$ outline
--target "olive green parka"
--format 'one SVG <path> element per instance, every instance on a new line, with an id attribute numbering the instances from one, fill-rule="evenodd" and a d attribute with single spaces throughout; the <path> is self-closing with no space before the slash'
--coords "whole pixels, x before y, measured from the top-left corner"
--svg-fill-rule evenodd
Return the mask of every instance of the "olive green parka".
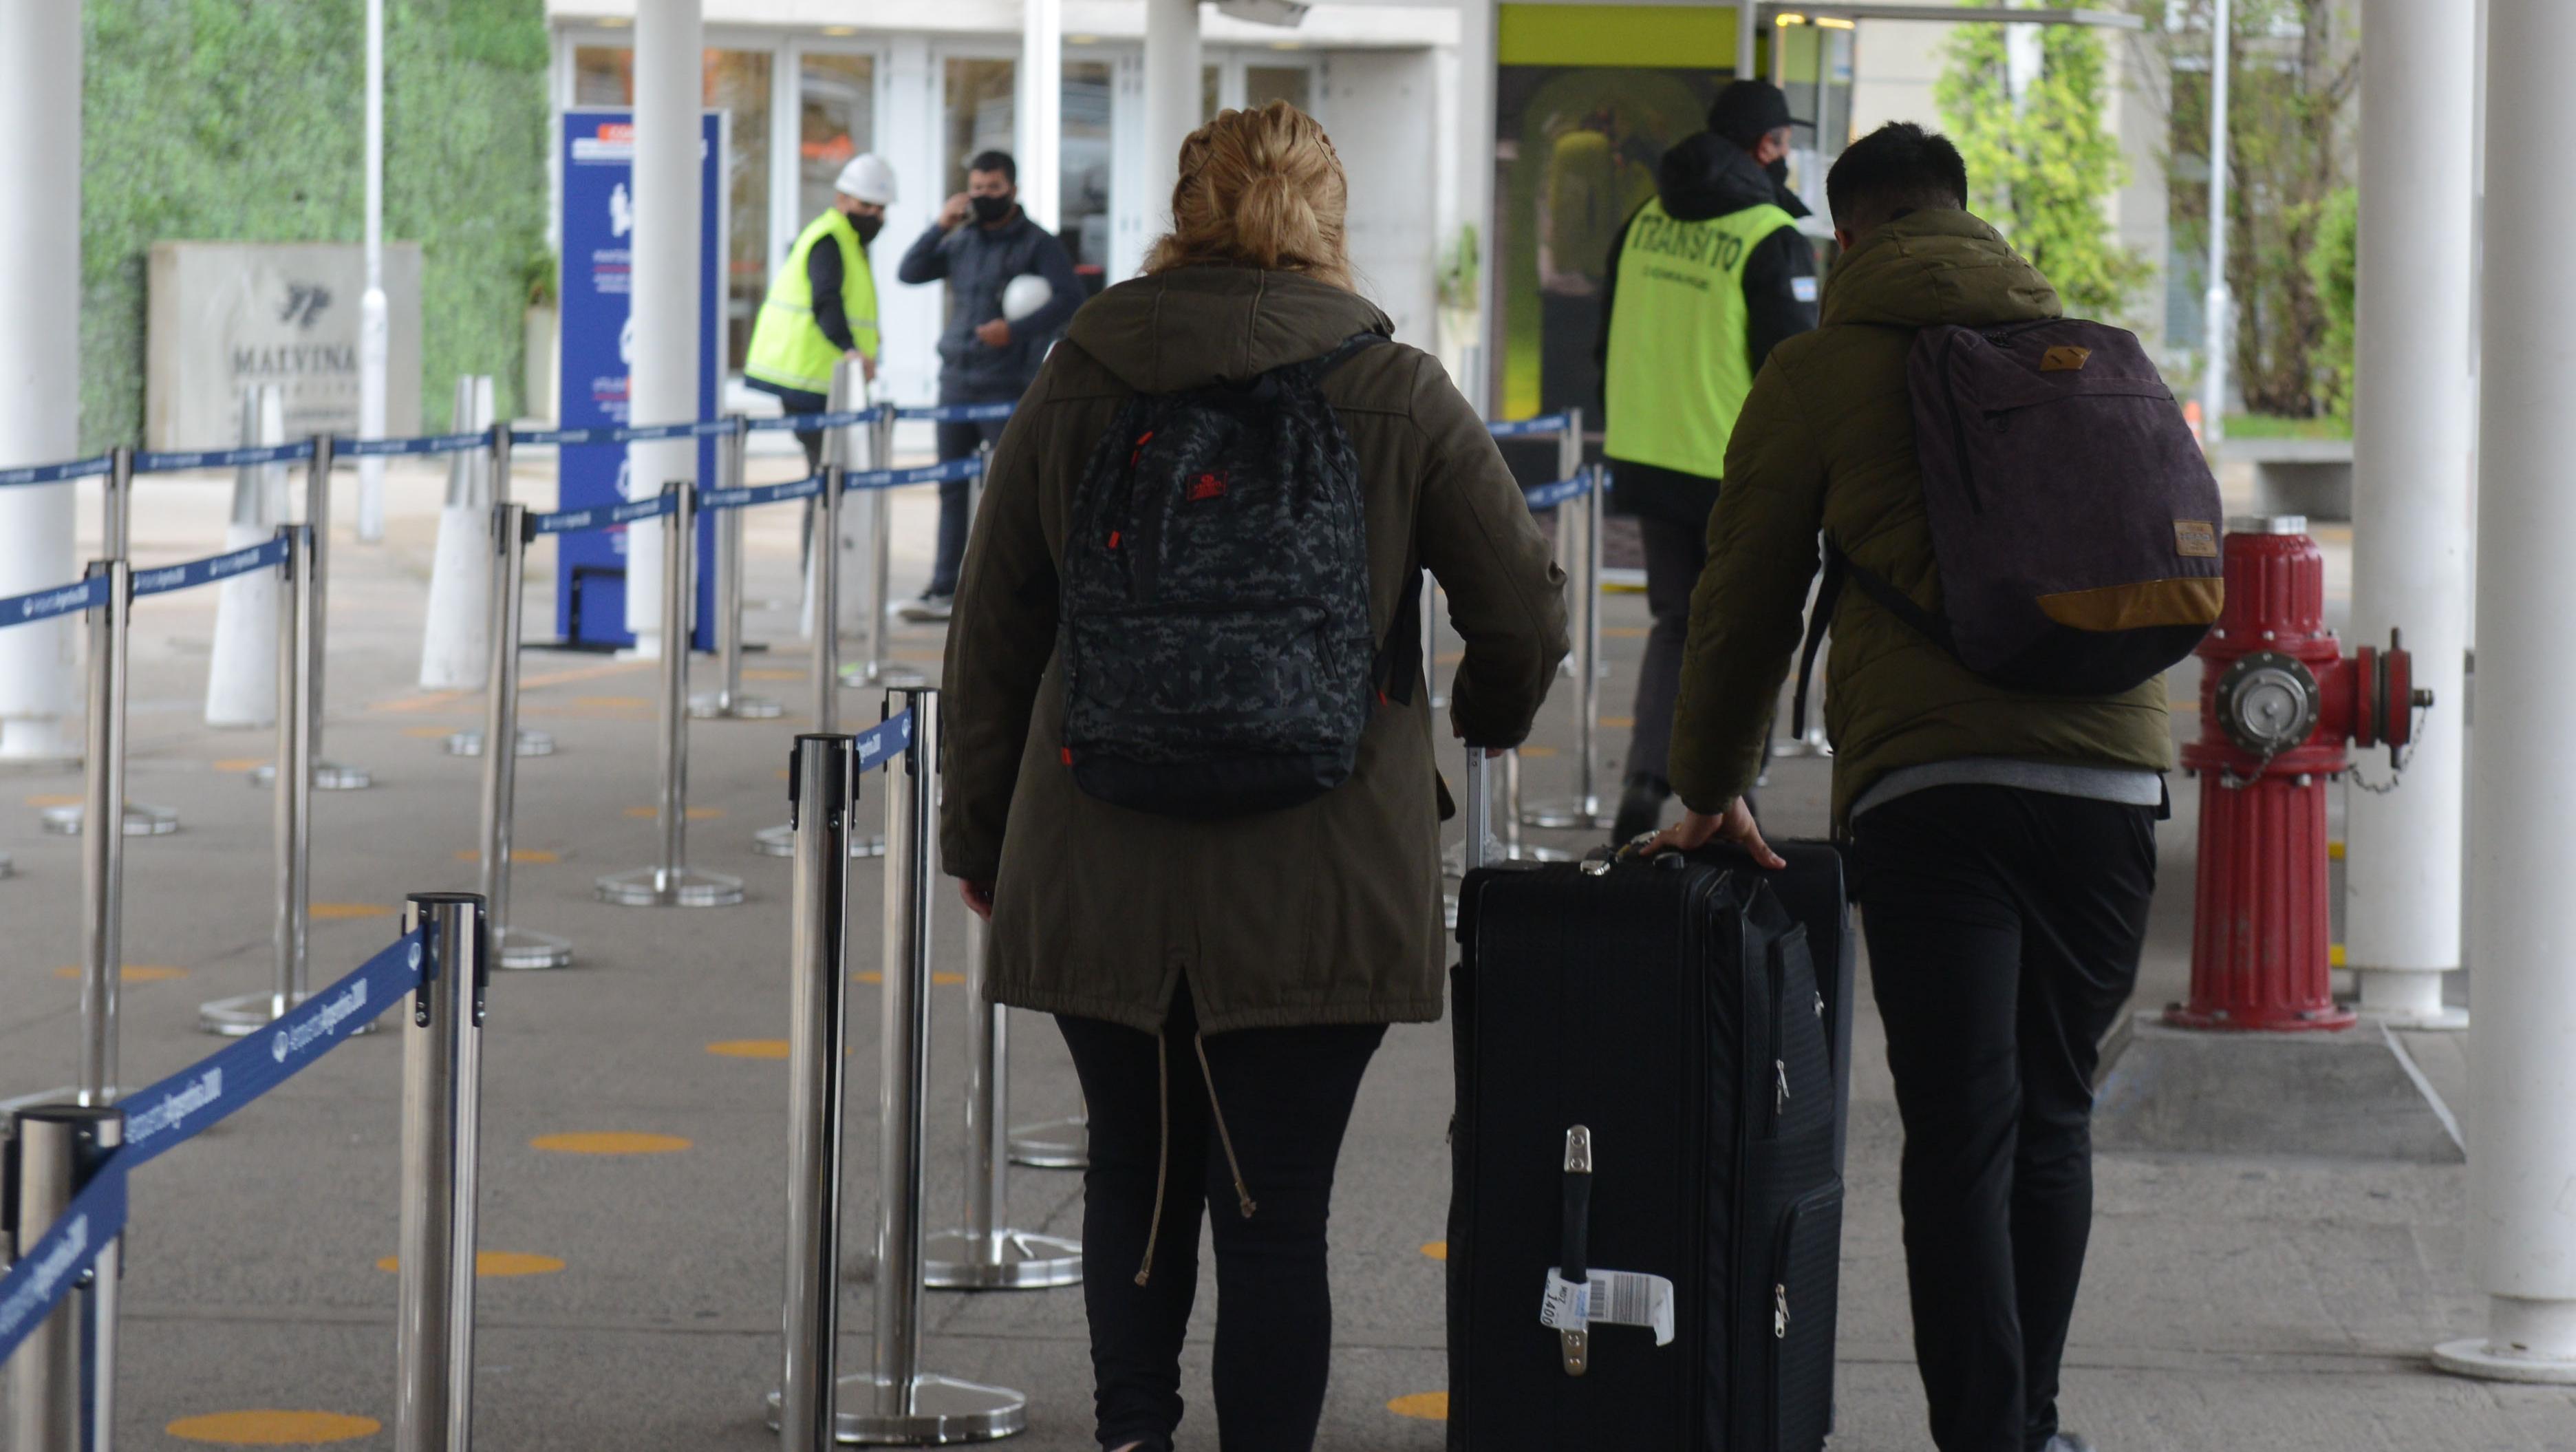
<path id="1" fill-rule="evenodd" d="M 1770 720 L 1802 635 L 1802 612 L 1820 561 L 1819 535 L 1931 611 L 1942 599 L 1913 438 L 1906 360 L 1918 329 L 1937 324 L 1980 326 L 2060 316 L 2060 302 L 2050 283 L 1983 221 L 1962 210 L 1925 210 L 1876 228 L 1833 267 L 1823 290 L 1821 327 L 1777 345 L 1740 413 L 1725 461 L 1725 486 L 1710 522 L 1708 563 L 1694 592 L 1669 776 L 1690 808 L 1714 813 L 1753 785 Z M 2161 677 L 2112 698 L 2072 698 L 2011 691 L 1986 682 L 1855 587 L 1835 602 L 1823 704 L 1834 751 L 1833 817 L 1844 826 L 1851 803 L 1877 779 L 1895 769 L 1975 756 L 2162 771 L 2171 767 L 2171 726 Z"/>
<path id="2" fill-rule="evenodd" d="M 1122 404 L 1135 393 L 1184 391 L 1320 356 L 1359 332 L 1391 333 L 1386 315 L 1353 292 L 1290 273 L 1202 265 L 1124 282 L 1083 307 L 999 440 L 966 553 L 947 644 L 942 855 L 947 874 L 994 885 L 988 968 L 996 1001 L 1159 1031 L 1177 984 L 1186 979 L 1202 1030 L 1433 1020 L 1444 1011 L 1436 754 L 1456 760 L 1449 724 L 1435 725 L 1423 684 L 1393 691 L 1365 728 L 1353 777 L 1313 801 L 1283 811 L 1188 821 L 1119 808 L 1085 795 L 1061 761 L 1062 671 L 1057 655 L 1058 571 L 1074 488 Z M 1366 502 L 1372 628 L 1380 635 L 1419 628 L 1398 614 L 1407 578 L 1428 567 L 1466 644 L 1451 693 L 1454 726 L 1483 746 L 1522 742 L 1567 649 L 1562 576 L 1483 423 L 1428 354 L 1393 344 L 1362 349 L 1322 384 L 1356 447 Z"/>

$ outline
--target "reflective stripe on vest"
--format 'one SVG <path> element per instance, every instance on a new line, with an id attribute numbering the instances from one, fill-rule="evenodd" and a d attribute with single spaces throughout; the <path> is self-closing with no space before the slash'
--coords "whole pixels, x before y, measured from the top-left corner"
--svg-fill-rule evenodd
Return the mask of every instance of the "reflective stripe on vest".
<path id="1" fill-rule="evenodd" d="M 1795 222 L 1786 211 L 1766 203 L 1700 222 L 1673 219 L 1659 198 L 1646 203 L 1631 222 L 1620 258 L 1607 353 L 1605 455 L 1713 479 L 1720 478 L 1732 427 L 1753 382 L 1742 274 L 1745 258 L 1758 243 Z"/>
<path id="2" fill-rule="evenodd" d="M 828 237 L 839 249 L 843 266 L 842 302 L 852 337 L 861 353 L 872 356 L 878 351 L 875 289 L 866 253 L 849 218 L 835 206 L 804 228 L 786 260 L 775 270 L 756 321 L 745 364 L 746 377 L 817 394 L 829 393 L 834 365 L 842 354 L 813 321 L 811 286 L 806 269 L 810 253 Z"/>

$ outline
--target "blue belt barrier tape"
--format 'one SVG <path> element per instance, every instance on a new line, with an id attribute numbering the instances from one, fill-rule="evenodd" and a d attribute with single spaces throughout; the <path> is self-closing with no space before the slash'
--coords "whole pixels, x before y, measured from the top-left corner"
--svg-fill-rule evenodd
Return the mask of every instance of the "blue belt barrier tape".
<path id="1" fill-rule="evenodd" d="M 708 510 L 737 509 L 820 495 L 825 476 L 818 474 L 785 483 L 704 491 L 699 498 L 701 508 Z"/>
<path id="2" fill-rule="evenodd" d="M 855 426 L 873 421 L 879 410 L 875 408 L 836 412 L 794 413 L 748 420 L 745 427 L 754 432 L 789 431 L 800 433 Z"/>
<path id="3" fill-rule="evenodd" d="M 895 414 L 898 420 L 927 420 L 937 422 L 974 422 L 1000 420 L 1011 417 L 1016 408 L 1016 401 L 993 402 L 896 408 Z"/>
<path id="4" fill-rule="evenodd" d="M 528 528 L 531 535 L 569 533 L 609 527 L 673 513 L 676 503 L 675 495 L 664 493 L 643 499 L 538 515 L 530 519 Z"/>
<path id="5" fill-rule="evenodd" d="M 127 1177 L 133 1170 L 218 1123 L 306 1067 L 418 987 L 421 980 L 422 934 L 416 930 L 398 939 L 351 973 L 307 999 L 274 1024 L 121 1101 L 127 1111 L 122 1144 L 105 1159 L 69 1206 L 0 1279 L 0 1362 L 5 1362 L 78 1282 L 103 1247 L 123 1230 L 127 1217 Z"/>
<path id="6" fill-rule="evenodd" d="M 856 736 L 855 745 L 858 768 L 863 772 L 872 769 L 908 748 L 912 740 L 912 712 L 908 709 Z"/>
<path id="7" fill-rule="evenodd" d="M 1569 415 L 1561 412 L 1522 420 L 1488 422 L 1489 434 L 1495 438 L 1500 439 L 1563 434 L 1571 422 Z"/>
<path id="8" fill-rule="evenodd" d="M 0 629 L 87 610 L 106 603 L 110 597 L 108 576 L 100 573 L 77 583 L 0 600 Z"/>
<path id="9" fill-rule="evenodd" d="M 132 468 L 136 474 L 224 467 L 234 467 L 308 460 L 313 456 L 315 444 L 311 437 L 283 444 L 217 450 L 138 452 L 133 455 Z"/>
<path id="10" fill-rule="evenodd" d="M 99 1252 L 122 1231 L 126 1220 L 126 1176 L 118 1155 L 111 1155 L 43 1235 L 0 1278 L 0 1362 L 5 1362 L 44 1321 L 55 1305 L 77 1286 Z"/>
<path id="11" fill-rule="evenodd" d="M 139 597 L 186 589 L 232 576 L 282 565 L 289 556 L 289 540 L 282 535 L 259 545 L 152 570 L 134 572 L 132 595 Z"/>
<path id="12" fill-rule="evenodd" d="M 973 457 L 903 469 L 869 471 L 845 475 L 845 488 L 850 490 L 894 488 L 920 484 L 973 478 L 982 472 L 982 459 Z"/>
<path id="13" fill-rule="evenodd" d="M 120 1101 L 126 1112 L 123 1146 L 115 1158 L 130 1171 L 220 1122 L 315 1061 L 419 986 L 422 972 L 422 934 L 415 929 L 330 986 L 312 994 L 271 1025 Z"/>
<path id="14" fill-rule="evenodd" d="M 394 439 L 334 439 L 335 455 L 343 457 L 378 457 L 408 455 L 427 455 L 468 451 L 489 445 L 490 435 L 484 432 L 476 432 Z"/>
<path id="15" fill-rule="evenodd" d="M 1556 507 L 1562 504 L 1582 497 L 1591 491 L 1593 481 L 1588 473 L 1572 478 L 1528 489 L 1525 493 L 1526 506 L 1534 512 Z"/>
<path id="16" fill-rule="evenodd" d="M 611 441 L 623 443 L 727 435 L 736 431 L 736 424 L 730 417 L 686 423 L 621 427 L 610 431 Z"/>
<path id="17" fill-rule="evenodd" d="M 0 487 L 50 483 L 104 475 L 112 472 L 113 462 L 112 455 L 103 454 L 94 457 L 47 465 L 0 469 Z"/>

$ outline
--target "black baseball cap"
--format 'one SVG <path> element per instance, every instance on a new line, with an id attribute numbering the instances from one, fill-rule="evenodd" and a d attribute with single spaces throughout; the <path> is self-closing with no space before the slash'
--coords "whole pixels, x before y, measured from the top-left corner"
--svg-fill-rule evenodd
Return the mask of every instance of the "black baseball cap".
<path id="1" fill-rule="evenodd" d="M 1784 93 L 1776 86 L 1761 80 L 1736 80 L 1725 87 L 1712 103 L 1707 116 L 1707 129 L 1743 149 L 1750 149 L 1768 134 L 1784 126 L 1809 124 L 1791 116 Z"/>

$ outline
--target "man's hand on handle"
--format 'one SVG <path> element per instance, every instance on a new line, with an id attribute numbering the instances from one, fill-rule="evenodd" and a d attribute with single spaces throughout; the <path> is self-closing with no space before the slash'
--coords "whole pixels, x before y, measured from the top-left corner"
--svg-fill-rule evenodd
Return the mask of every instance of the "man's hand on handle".
<path id="1" fill-rule="evenodd" d="M 1656 834 L 1644 850 L 1648 855 L 1669 850 L 1686 851 L 1695 849 L 1714 839 L 1722 839 L 1746 848 L 1760 867 L 1777 870 L 1786 867 L 1788 863 L 1768 846 L 1745 799 L 1741 797 L 1732 800 L 1720 815 L 1710 815 L 1687 810 L 1678 823 Z"/>

